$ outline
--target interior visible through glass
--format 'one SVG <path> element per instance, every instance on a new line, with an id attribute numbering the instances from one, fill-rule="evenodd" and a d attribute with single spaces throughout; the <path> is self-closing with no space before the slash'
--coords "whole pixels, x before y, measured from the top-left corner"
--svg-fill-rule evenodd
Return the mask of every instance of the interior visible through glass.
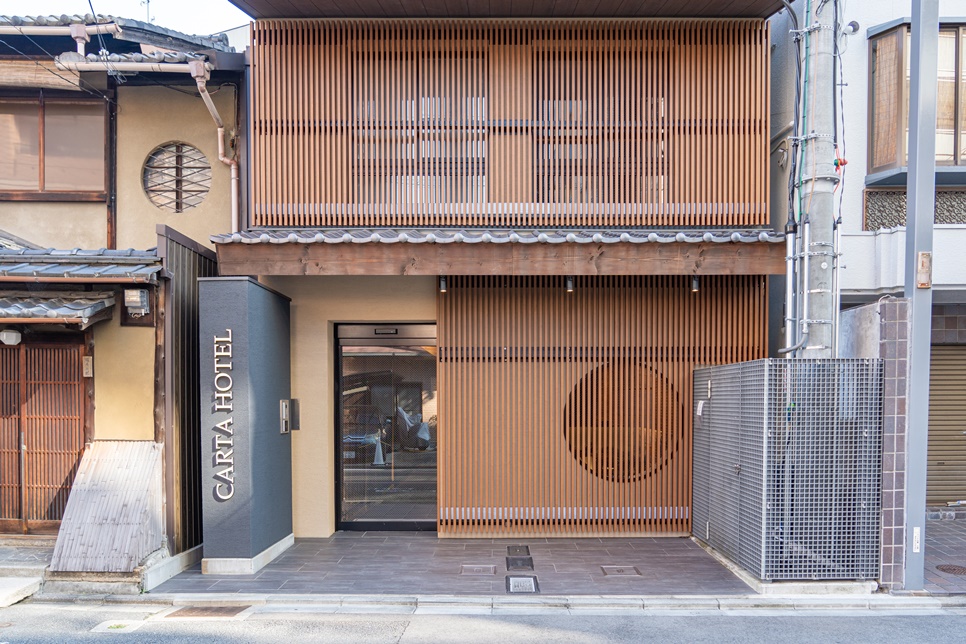
<path id="1" fill-rule="evenodd" d="M 437 396 L 435 346 L 341 346 L 341 426 L 340 430 L 342 475 L 341 522 L 394 522 L 435 521 L 437 495 L 436 450 Z"/>

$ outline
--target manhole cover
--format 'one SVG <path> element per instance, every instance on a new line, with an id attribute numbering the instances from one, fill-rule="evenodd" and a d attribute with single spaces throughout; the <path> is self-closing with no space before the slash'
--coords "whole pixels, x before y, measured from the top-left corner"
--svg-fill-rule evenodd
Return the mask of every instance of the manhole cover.
<path id="1" fill-rule="evenodd" d="M 535 576 L 508 576 L 506 578 L 506 588 L 508 593 L 535 593 L 539 592 L 537 580 Z"/>
<path id="2" fill-rule="evenodd" d="M 957 575 L 966 575 L 966 567 L 957 565 L 948 564 L 936 565 L 936 569 L 942 572 Z"/>
<path id="3" fill-rule="evenodd" d="M 248 608 L 250 606 L 191 606 L 177 610 L 165 616 L 168 618 L 229 618 L 237 615 Z"/>
<path id="4" fill-rule="evenodd" d="M 608 566 L 600 566 L 605 576 L 639 576 L 641 573 L 635 566 L 620 566 L 610 565 Z"/>
<path id="5" fill-rule="evenodd" d="M 530 552 L 529 547 L 525 545 L 519 546 L 507 546 L 507 555 L 512 557 L 523 556 L 529 556 Z"/>
<path id="6" fill-rule="evenodd" d="M 506 566 L 508 571 L 530 571 L 534 570 L 534 566 L 532 557 L 527 556 L 525 557 L 506 557 Z"/>
<path id="7" fill-rule="evenodd" d="M 462 564 L 460 571 L 460 575 L 493 575 L 496 571 L 496 565 L 472 565 Z"/>

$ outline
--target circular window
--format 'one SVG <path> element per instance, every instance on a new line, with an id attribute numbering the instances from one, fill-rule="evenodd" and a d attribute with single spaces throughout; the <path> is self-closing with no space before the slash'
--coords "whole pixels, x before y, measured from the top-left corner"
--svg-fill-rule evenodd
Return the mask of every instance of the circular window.
<path id="1" fill-rule="evenodd" d="M 143 188 L 150 201 L 162 209 L 179 213 L 190 209 L 202 203 L 210 188 L 211 180 L 211 167 L 205 155 L 199 149 L 184 143 L 174 142 L 157 147 L 146 159 L 142 175 Z"/>
<path id="2" fill-rule="evenodd" d="M 653 370 L 638 364 L 605 364 L 588 373 L 579 381 L 570 394 L 565 412 L 564 434 L 571 454 L 587 470 L 601 479 L 616 482 L 633 482 L 657 472 L 667 461 L 670 454 L 676 449 L 682 415 L 678 397 L 667 379 Z"/>

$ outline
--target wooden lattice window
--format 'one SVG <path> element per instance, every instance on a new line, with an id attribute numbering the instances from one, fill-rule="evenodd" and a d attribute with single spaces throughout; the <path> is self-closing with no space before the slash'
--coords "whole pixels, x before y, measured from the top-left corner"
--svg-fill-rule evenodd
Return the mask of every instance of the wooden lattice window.
<path id="1" fill-rule="evenodd" d="M 185 143 L 173 142 L 158 147 L 148 157 L 144 165 L 142 177 L 144 190 L 151 202 L 162 209 L 179 213 L 190 209 L 202 203 L 210 188 L 211 180 L 211 167 L 205 155 L 198 149 Z"/>

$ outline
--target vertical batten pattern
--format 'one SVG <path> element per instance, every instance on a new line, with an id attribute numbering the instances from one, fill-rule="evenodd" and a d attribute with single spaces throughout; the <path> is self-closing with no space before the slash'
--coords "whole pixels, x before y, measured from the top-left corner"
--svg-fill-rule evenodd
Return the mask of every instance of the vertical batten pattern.
<path id="1" fill-rule="evenodd" d="M 440 20 L 397 21 L 339 20 L 265 20 L 254 23 L 252 57 L 252 226 L 751 226 L 768 224 L 767 107 L 768 27 L 762 20 L 614 20 L 610 21 Z"/>
<path id="2" fill-rule="evenodd" d="M 447 535 L 688 533 L 690 529 L 691 461 L 691 372 L 696 365 L 738 362 L 764 357 L 766 351 L 765 288 L 762 277 L 703 277 L 700 293 L 691 293 L 687 277 L 577 277 L 575 293 L 566 293 L 561 277 L 522 277 L 449 277 L 449 291 L 439 296 L 439 531 Z"/>

